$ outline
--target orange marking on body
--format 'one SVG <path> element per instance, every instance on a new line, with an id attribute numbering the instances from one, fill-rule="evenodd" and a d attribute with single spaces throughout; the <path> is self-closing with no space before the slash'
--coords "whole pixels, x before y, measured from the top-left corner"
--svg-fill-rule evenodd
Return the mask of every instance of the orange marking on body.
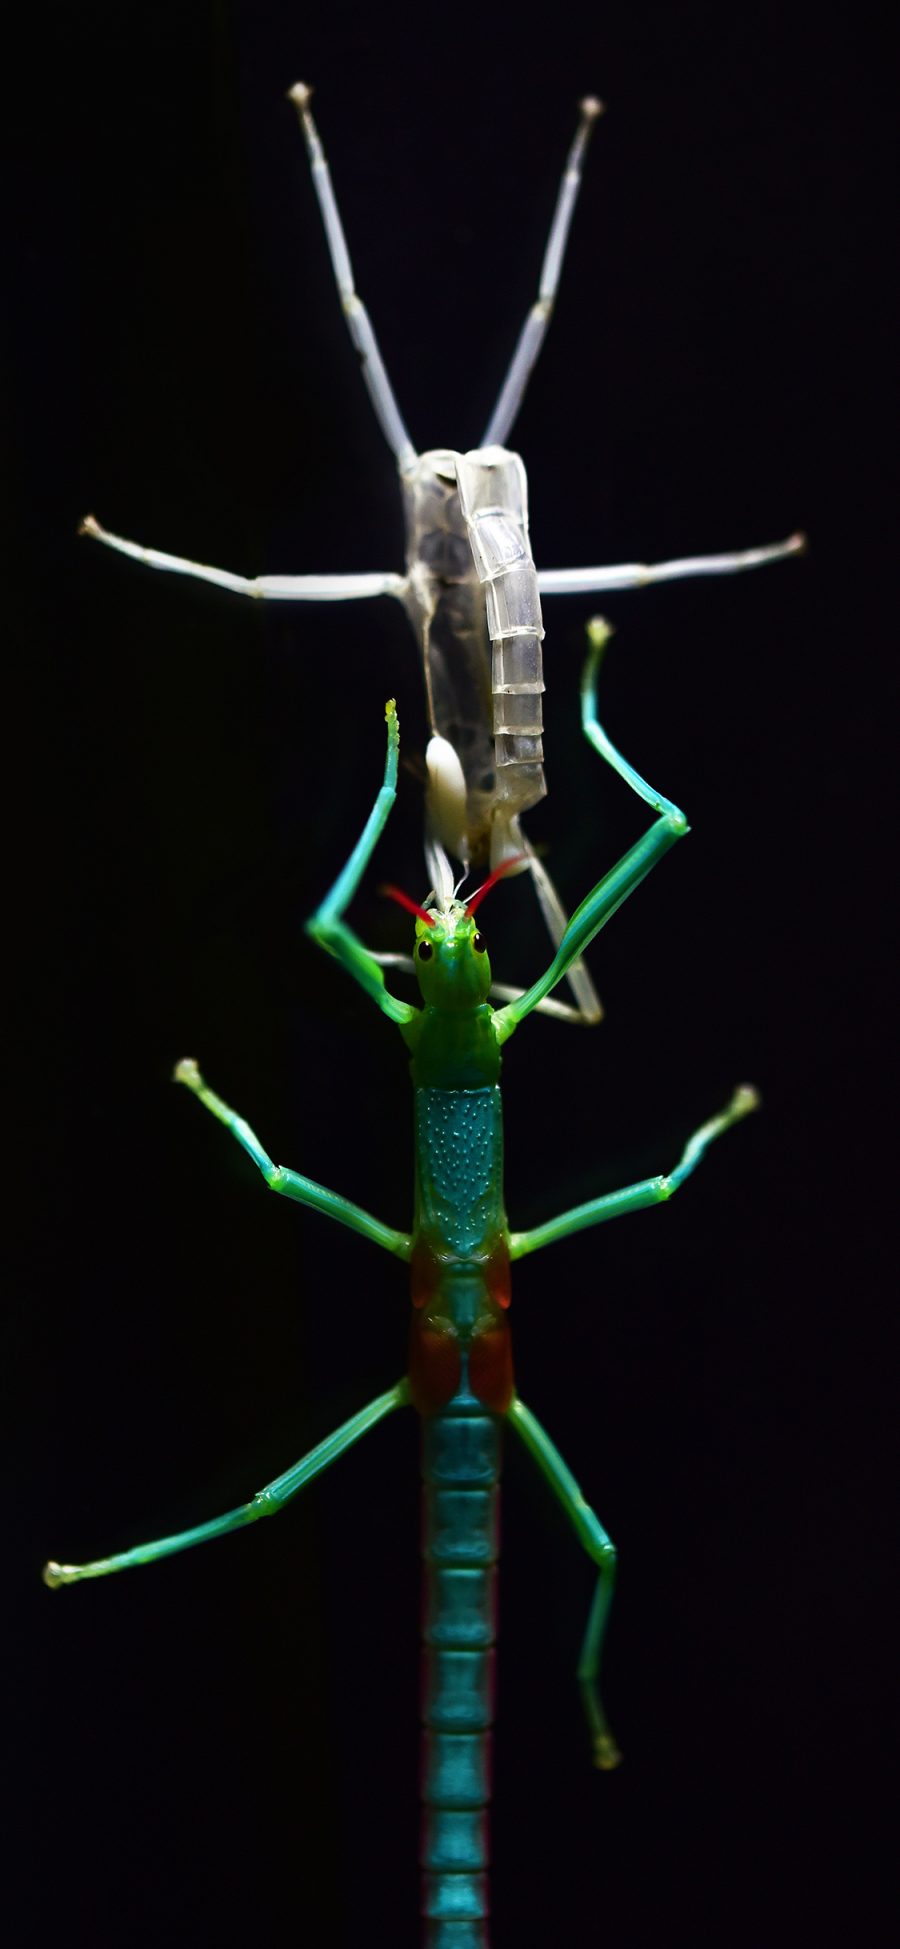
<path id="1" fill-rule="evenodd" d="M 413 1404 L 419 1413 L 434 1413 L 448 1404 L 458 1389 L 461 1377 L 461 1354 L 458 1336 L 452 1326 L 436 1325 L 420 1313 L 414 1313 L 411 1327 L 409 1377 Z"/>
<path id="2" fill-rule="evenodd" d="M 484 1266 L 485 1279 L 492 1301 L 504 1310 L 509 1307 L 511 1298 L 510 1260 L 508 1247 L 504 1241 L 500 1240 Z"/>
<path id="3" fill-rule="evenodd" d="M 410 1259 L 411 1298 L 414 1308 L 420 1309 L 427 1305 L 439 1288 L 441 1276 L 441 1264 L 425 1240 L 418 1238 L 414 1244 Z"/>
<path id="4" fill-rule="evenodd" d="M 505 1414 L 515 1393 L 510 1330 L 506 1320 L 501 1320 L 473 1336 L 469 1351 L 469 1378 L 472 1392 L 481 1403 L 492 1412 Z"/>

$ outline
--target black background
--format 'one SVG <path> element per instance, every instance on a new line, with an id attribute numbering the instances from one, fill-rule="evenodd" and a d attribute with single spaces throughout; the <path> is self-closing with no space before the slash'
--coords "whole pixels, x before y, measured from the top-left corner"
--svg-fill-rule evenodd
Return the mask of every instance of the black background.
<path id="1" fill-rule="evenodd" d="M 523 1453 L 506 1470 L 494 1844 L 495 1944 L 771 1946 L 842 1924 L 854 1943 L 892 1940 L 878 1894 L 889 1832 L 879 1796 L 888 1716 L 885 1367 L 888 1275 L 876 1239 L 893 1188 L 886 938 L 893 862 L 876 858 L 895 743 L 885 684 L 895 649 L 877 599 L 889 532 L 885 179 L 893 99 L 877 11 L 655 7 L 548 9 L 537 32 L 514 10 L 361 11 L 264 4 L 40 9 L 8 65 L 13 467 L 6 592 L 11 946 L 22 980 L 7 1028 L 14 1075 L 12 1217 L 25 1236 L 8 1299 L 10 1406 L 25 1408 L 3 1499 L 14 1745 L 8 1765 L 15 1943 L 132 1944 L 416 1943 L 417 1466 L 412 1419 L 389 1422 L 279 1521 L 145 1572 L 51 1596 L 38 1581 L 43 1557 L 88 1558 L 197 1521 L 241 1501 L 401 1372 L 407 1335 L 403 1270 L 363 1242 L 266 1195 L 240 1150 L 168 1079 L 175 1058 L 192 1053 L 274 1153 L 400 1225 L 411 1213 L 410 1104 L 399 1038 L 301 932 L 358 833 L 381 773 L 384 697 L 397 694 L 408 759 L 426 737 L 414 645 L 395 605 L 272 610 L 124 563 L 74 536 L 88 507 L 119 532 L 248 573 L 401 567 L 397 487 L 341 322 L 288 85 L 310 79 L 358 277 L 415 444 L 477 444 L 535 283 L 578 96 L 604 95 L 552 330 L 513 436 L 529 470 L 534 554 L 546 566 L 673 556 L 811 532 L 809 558 L 755 575 L 608 598 L 617 633 L 603 678 L 603 718 L 638 768 L 686 807 L 694 829 L 591 952 L 609 1019 L 592 1037 L 534 1019 L 506 1060 L 508 1211 L 517 1227 L 675 1161 L 687 1133 L 749 1076 L 766 1109 L 721 1144 L 668 1212 L 576 1238 L 520 1268 L 516 1282 L 517 1378 L 621 1547 L 605 1689 L 627 1763 L 611 1778 L 591 1773 L 572 1674 L 591 1576 Z M 546 601 L 548 800 L 529 823 L 570 906 L 641 829 L 641 809 L 580 741 L 576 692 L 589 599 Z M 498 889 L 484 918 L 498 975 L 536 973 L 544 947 L 522 884 Z M 421 895 L 420 784 L 407 770 L 377 868 Z M 366 939 L 403 947 L 407 920 L 378 899 L 374 871 L 353 912 Z"/>

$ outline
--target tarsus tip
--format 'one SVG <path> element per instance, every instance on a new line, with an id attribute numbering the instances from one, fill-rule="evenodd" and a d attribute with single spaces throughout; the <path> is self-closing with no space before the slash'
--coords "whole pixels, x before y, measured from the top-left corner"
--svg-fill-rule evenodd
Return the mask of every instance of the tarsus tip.
<path id="1" fill-rule="evenodd" d="M 606 1771 L 612 1770 L 622 1763 L 622 1755 L 612 1735 L 607 1732 L 596 1736 L 594 1744 L 594 1763 L 598 1769 Z"/>
<path id="2" fill-rule="evenodd" d="M 733 1114 L 740 1116 L 748 1114 L 760 1108 L 762 1100 L 760 1093 L 756 1087 L 745 1083 L 735 1089 L 731 1105 Z"/>
<path id="3" fill-rule="evenodd" d="M 313 91 L 311 86 L 302 81 L 297 81 L 287 92 L 287 99 L 291 100 L 301 109 L 308 107 Z"/>
<path id="4" fill-rule="evenodd" d="M 65 1567 L 50 1559 L 42 1568 L 42 1580 L 48 1588 L 54 1589 L 62 1586 L 68 1579 L 65 1574 Z"/>
<path id="5" fill-rule="evenodd" d="M 95 538 L 99 537 L 102 532 L 99 522 L 93 514 L 86 514 L 79 523 L 77 531 L 79 536 L 89 536 Z"/>
<path id="6" fill-rule="evenodd" d="M 193 1089 L 199 1087 L 202 1082 L 201 1074 L 197 1060 L 190 1058 L 179 1059 L 172 1072 L 172 1080 Z"/>
<path id="7" fill-rule="evenodd" d="M 579 106 L 581 114 L 588 120 L 594 121 L 605 112 L 605 102 L 594 96 L 587 96 L 582 99 Z"/>

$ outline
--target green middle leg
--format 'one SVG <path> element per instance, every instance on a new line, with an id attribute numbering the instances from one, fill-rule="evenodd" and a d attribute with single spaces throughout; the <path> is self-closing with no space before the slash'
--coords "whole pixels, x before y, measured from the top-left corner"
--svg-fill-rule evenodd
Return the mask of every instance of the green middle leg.
<path id="1" fill-rule="evenodd" d="M 174 1070 L 174 1080 L 186 1086 L 211 1113 L 228 1128 L 255 1163 L 271 1189 L 315 1209 L 360 1234 L 404 1260 L 409 1260 L 411 1248 L 409 1235 L 385 1224 L 352 1202 L 298 1173 L 274 1163 L 247 1122 L 207 1086 L 194 1059 L 182 1059 Z"/>
<path id="2" fill-rule="evenodd" d="M 679 1163 L 671 1173 L 644 1179 L 621 1190 L 600 1196 L 568 1211 L 542 1225 L 527 1231 L 511 1233 L 509 1237 L 510 1257 L 516 1259 L 586 1228 L 630 1212 L 666 1202 L 694 1170 L 713 1141 L 759 1105 L 759 1095 L 751 1085 L 738 1086 L 723 1112 L 704 1123 L 689 1138 Z"/>

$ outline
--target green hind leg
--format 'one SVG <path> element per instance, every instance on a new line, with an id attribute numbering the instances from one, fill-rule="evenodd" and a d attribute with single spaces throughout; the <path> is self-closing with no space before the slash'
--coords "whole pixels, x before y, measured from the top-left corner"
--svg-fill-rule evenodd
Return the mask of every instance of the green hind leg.
<path id="1" fill-rule="evenodd" d="M 585 1498 L 559 1452 L 534 1415 L 516 1395 L 506 1414 L 560 1501 L 584 1550 L 598 1569 L 598 1578 L 576 1672 L 592 1741 L 595 1765 L 606 1771 L 618 1765 L 621 1755 L 609 1728 L 598 1685 L 600 1654 L 614 1587 L 616 1564 L 616 1548 Z"/>
<path id="2" fill-rule="evenodd" d="M 183 1059 L 176 1067 L 173 1079 L 189 1088 L 211 1113 L 228 1128 L 256 1165 L 272 1190 L 313 1208 L 380 1245 L 404 1260 L 408 1260 L 411 1248 L 409 1235 L 388 1226 L 350 1201 L 298 1173 L 274 1163 L 247 1122 L 207 1086 L 195 1060 Z"/>
<path id="3" fill-rule="evenodd" d="M 250 1501 L 217 1518 L 177 1534 L 144 1544 L 110 1557 L 75 1566 L 48 1561 L 42 1575 L 51 1589 L 149 1563 L 215 1538 L 279 1512 L 289 1501 L 391 1412 L 409 1402 L 409 1385 L 405 1377 L 386 1393 L 376 1398 L 285 1472 L 254 1495 Z"/>
<path id="4" fill-rule="evenodd" d="M 623 1189 L 586 1202 L 533 1229 L 509 1234 L 510 1257 L 516 1259 L 583 1229 L 622 1215 L 666 1202 L 694 1170 L 713 1141 L 759 1105 L 758 1093 L 750 1085 L 744 1085 L 737 1088 L 723 1112 L 704 1123 L 690 1137 L 678 1165 L 669 1174 L 645 1179 Z"/>

